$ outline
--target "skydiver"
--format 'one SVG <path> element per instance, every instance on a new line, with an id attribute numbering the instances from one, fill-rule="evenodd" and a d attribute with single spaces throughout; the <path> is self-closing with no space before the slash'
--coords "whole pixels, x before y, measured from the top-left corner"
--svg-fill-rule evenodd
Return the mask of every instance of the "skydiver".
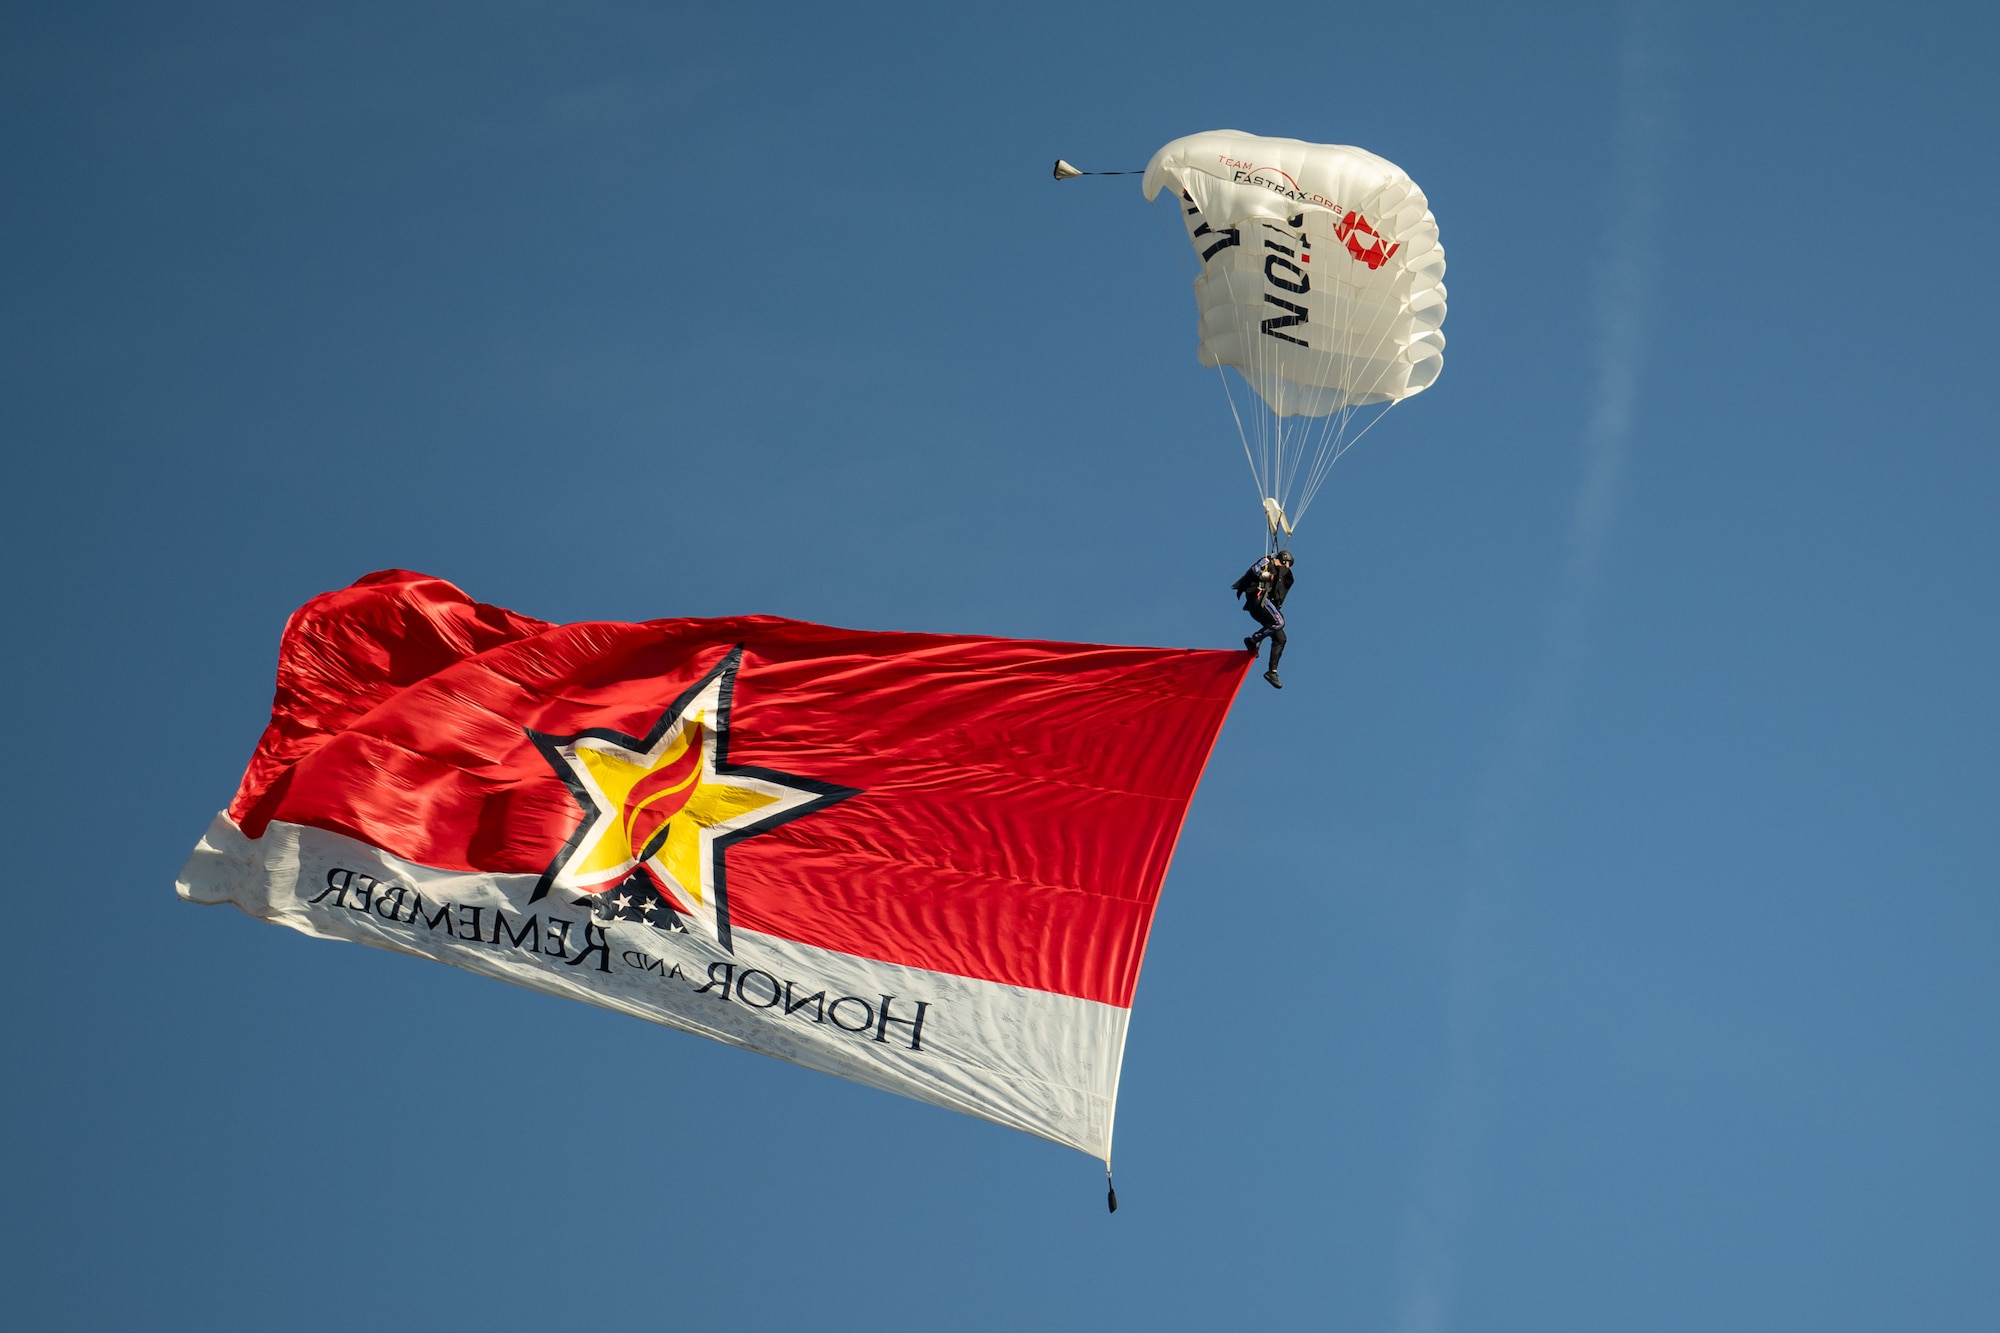
<path id="1" fill-rule="evenodd" d="M 1283 688 L 1276 669 L 1287 642 L 1282 605 L 1294 582 L 1292 551 L 1281 550 L 1261 558 L 1234 583 L 1233 590 L 1244 600 L 1244 608 L 1260 625 L 1259 630 L 1244 639 L 1245 648 L 1256 654 L 1262 641 L 1269 637 L 1272 647 L 1264 678 L 1273 688 Z"/>

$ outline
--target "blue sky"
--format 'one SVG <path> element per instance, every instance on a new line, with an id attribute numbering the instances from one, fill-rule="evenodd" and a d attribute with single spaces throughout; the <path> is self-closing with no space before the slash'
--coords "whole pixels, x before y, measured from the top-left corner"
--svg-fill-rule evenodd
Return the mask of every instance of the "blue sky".
<path id="1" fill-rule="evenodd" d="M 1995 433 L 1991 411 L 1996 20 L 1978 6 L 1333 7 L 570 5 L 22 5 L 0 20 L 0 391 L 12 762 L 3 781 L 15 913 L 4 986 L 4 1291 L 23 1327 L 715 1326 L 881 1329 L 1277 1325 L 1382 1330 L 1985 1329 L 2000 1303 L 1996 942 Z M 1049 161 L 1134 169 L 1169 137 L 1216 127 L 1363 145 L 1404 165 L 1429 192 L 1451 260 L 1445 374 L 1341 463 L 1303 533 L 1283 694 L 1252 681 L 1220 742 L 1167 885 L 1136 1005 L 1120 1103 L 1116 1217 L 1091 1159 L 1021 1135 L 578 1005 L 175 901 L 173 873 L 235 783 L 267 712 L 278 632 L 291 608 L 370 569 L 403 565 L 548 620 L 770 612 L 853 626 L 1230 647 L 1248 627 L 1225 588 L 1258 546 L 1255 502 L 1214 375 L 1199 369 L 1179 237 L 1127 179 L 1051 183 Z"/>

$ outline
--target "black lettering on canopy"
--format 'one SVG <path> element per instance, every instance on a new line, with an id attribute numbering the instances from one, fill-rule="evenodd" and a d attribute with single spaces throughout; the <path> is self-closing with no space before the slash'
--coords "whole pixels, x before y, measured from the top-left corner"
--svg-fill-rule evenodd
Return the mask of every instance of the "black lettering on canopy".
<path id="1" fill-rule="evenodd" d="M 1310 347 L 1306 340 L 1276 331 L 1281 328 L 1302 325 L 1306 322 L 1309 313 L 1307 309 L 1266 293 L 1265 301 L 1292 313 L 1287 315 L 1268 317 L 1262 321 L 1262 333 L 1304 347 Z"/>
<path id="2" fill-rule="evenodd" d="M 1213 232 L 1207 223 L 1203 223 L 1191 235 L 1198 236 L 1212 234 L 1220 238 L 1202 251 L 1202 259 L 1205 263 L 1221 250 L 1232 246 L 1239 246 L 1241 242 L 1240 229 L 1232 228 Z"/>
<path id="3" fill-rule="evenodd" d="M 1300 250 L 1310 251 L 1310 240 L 1302 229 L 1303 213 L 1288 220 L 1294 231 L 1287 231 L 1269 222 L 1263 223 L 1264 228 L 1297 243 Z M 1266 238 L 1265 243 L 1267 248 L 1277 250 L 1288 256 L 1293 255 L 1294 251 L 1286 246 L 1279 245 Z"/>
<path id="4" fill-rule="evenodd" d="M 1275 253 L 1265 255 L 1264 269 L 1267 279 L 1274 285 L 1286 291 L 1296 294 L 1307 294 L 1310 290 L 1310 281 L 1302 268 L 1289 259 Z M 1287 270 L 1295 277 L 1296 281 L 1289 280 L 1276 272 L 1277 267 Z"/>

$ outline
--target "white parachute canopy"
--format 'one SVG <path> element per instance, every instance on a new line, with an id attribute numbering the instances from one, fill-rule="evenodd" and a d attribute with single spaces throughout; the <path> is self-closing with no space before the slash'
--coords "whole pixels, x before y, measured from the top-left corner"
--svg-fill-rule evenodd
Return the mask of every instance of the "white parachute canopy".
<path id="1" fill-rule="evenodd" d="M 1148 201 L 1171 188 L 1202 271 L 1195 281 L 1202 365 L 1234 368 L 1265 405 L 1236 415 L 1275 545 L 1289 536 L 1337 459 L 1392 406 L 1434 384 L 1442 367 L 1445 257 L 1425 195 L 1399 167 L 1363 149 L 1223 130 L 1178 138 L 1155 153 L 1141 182 Z"/>

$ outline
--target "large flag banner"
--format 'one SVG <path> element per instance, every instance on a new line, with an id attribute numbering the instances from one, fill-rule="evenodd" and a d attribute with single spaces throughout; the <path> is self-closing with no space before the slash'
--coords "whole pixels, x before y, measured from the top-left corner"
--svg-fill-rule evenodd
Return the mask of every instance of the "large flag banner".
<path id="1" fill-rule="evenodd" d="M 284 631 L 273 715 L 232 802 L 203 836 L 176 887 L 190 902 L 224 904 L 309 934 L 401 951 L 599 1005 L 1002 1123 L 1108 1159 L 1128 1015 L 1156 900 L 1197 781 L 1251 657 L 1247 654 L 841 630 L 765 616 L 553 625 L 475 602 L 447 582 L 388 570 L 307 603 Z"/>

